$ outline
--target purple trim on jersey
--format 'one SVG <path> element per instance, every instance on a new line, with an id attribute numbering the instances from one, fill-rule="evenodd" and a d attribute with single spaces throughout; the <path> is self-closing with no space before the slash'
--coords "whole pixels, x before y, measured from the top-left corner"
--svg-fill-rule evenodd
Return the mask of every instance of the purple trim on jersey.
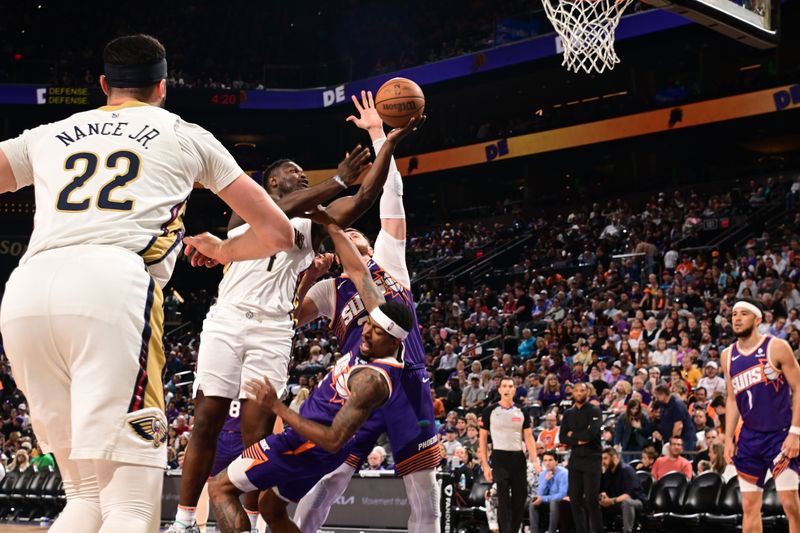
<path id="1" fill-rule="evenodd" d="M 357 348 L 361 341 L 363 325 L 368 315 L 354 284 L 348 277 L 340 276 L 335 279 L 335 300 L 334 315 L 331 321 L 331 329 L 338 338 L 343 353 Z M 404 287 L 371 259 L 367 265 L 377 285 L 382 288 L 386 299 L 397 301 L 415 311 L 413 295 L 410 290 Z M 413 324 L 408 336 L 404 341 L 404 358 L 407 366 L 425 366 L 425 355 L 424 344 L 420 335 L 418 319 L 414 311 L 413 316 Z"/>
<path id="2" fill-rule="evenodd" d="M 241 433 L 238 431 L 229 431 L 223 430 L 218 437 L 215 455 L 214 464 L 210 473 L 210 477 L 214 477 L 220 472 L 224 470 L 242 453 L 244 448 Z M 238 429 L 238 418 L 232 419 L 236 421 Z"/>
<path id="3" fill-rule="evenodd" d="M 783 373 L 774 368 L 768 360 L 769 347 L 772 337 L 766 336 L 750 354 L 741 353 L 736 344 L 731 347 L 729 373 L 737 404 L 744 426 L 760 432 L 769 432 L 782 431 L 790 426 L 792 418 L 790 388 Z"/>

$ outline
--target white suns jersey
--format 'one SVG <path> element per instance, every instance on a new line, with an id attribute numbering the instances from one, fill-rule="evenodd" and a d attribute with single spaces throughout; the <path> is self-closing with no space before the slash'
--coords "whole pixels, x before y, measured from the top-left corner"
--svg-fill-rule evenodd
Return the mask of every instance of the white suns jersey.
<path id="1" fill-rule="evenodd" d="M 207 131 L 161 108 L 138 102 L 129 102 L 75 114 L 64 120 L 27 130 L 17 138 L 0 143 L 0 148 L 10 160 L 18 187 L 34 184 L 36 204 L 33 233 L 22 263 L 41 251 L 75 245 L 94 244 L 119 246 L 141 255 L 152 276 L 163 287 L 169 279 L 180 251 L 184 231 L 182 219 L 188 197 L 196 180 L 215 193 L 224 188 L 244 172 L 223 146 Z"/>
<path id="2" fill-rule="evenodd" d="M 262 314 L 278 318 L 285 317 L 287 321 L 293 321 L 296 302 L 296 291 L 300 274 L 310 266 L 315 256 L 311 233 L 312 223 L 310 219 L 297 217 L 290 220 L 294 230 L 294 244 L 291 249 L 282 251 L 270 257 L 262 259 L 232 262 L 226 266 L 224 276 L 219 286 L 217 305 L 224 306 L 232 306 L 254 310 Z M 250 225 L 245 224 L 229 231 L 228 236 L 233 237 L 243 234 Z"/>

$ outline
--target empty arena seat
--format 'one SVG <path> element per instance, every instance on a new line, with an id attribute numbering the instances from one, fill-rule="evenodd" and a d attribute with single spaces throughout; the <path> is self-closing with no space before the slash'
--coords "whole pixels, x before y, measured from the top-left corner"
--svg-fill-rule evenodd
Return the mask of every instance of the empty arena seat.
<path id="1" fill-rule="evenodd" d="M 29 521 L 44 514 L 45 506 L 45 501 L 43 497 L 44 490 L 51 477 L 55 475 L 52 467 L 45 467 L 37 471 L 21 500 L 20 505 L 20 511 L 17 518 L 22 520 Z"/>
<path id="2" fill-rule="evenodd" d="M 25 495 L 36 474 L 35 468 L 31 467 L 20 474 L 15 483 L 10 488 L 10 492 L 3 497 L 3 501 L 4 507 L 3 512 L 3 518 L 9 520 L 15 520 L 19 514 L 24 501 Z"/>
<path id="3" fill-rule="evenodd" d="M 765 484 L 762 496 L 762 518 L 763 526 L 765 531 L 783 528 L 787 522 L 775 485 L 774 479 L 770 478 Z"/>
<path id="4" fill-rule="evenodd" d="M 65 504 L 65 498 L 63 490 L 63 482 L 60 474 L 57 470 L 48 480 L 43 488 L 41 497 L 43 501 L 44 507 L 42 515 L 49 518 L 55 517 L 63 508 Z"/>
<path id="5" fill-rule="evenodd" d="M 18 470 L 14 470 L 7 473 L 0 483 L 0 519 L 4 519 L 6 515 L 11 507 L 11 496 L 13 487 L 21 474 Z"/>
<path id="6" fill-rule="evenodd" d="M 716 511 L 708 514 L 705 518 L 708 524 L 719 528 L 734 529 L 741 524 L 742 516 L 742 500 L 737 477 L 733 477 L 723 486 L 718 499 Z"/>
<path id="7" fill-rule="evenodd" d="M 638 470 L 636 474 L 641 484 L 646 499 L 645 504 L 649 501 L 654 482 L 652 475 L 646 471 Z"/>
<path id="8" fill-rule="evenodd" d="M 485 498 L 486 492 L 490 489 L 492 484 L 487 481 L 481 472 L 475 479 L 471 490 L 466 502 L 461 506 L 456 507 L 454 511 L 454 520 L 456 529 L 465 527 L 467 531 L 471 531 L 470 527 L 486 524 L 485 503 Z"/>
<path id="9" fill-rule="evenodd" d="M 708 471 L 701 474 L 692 479 L 688 486 L 680 510 L 668 514 L 668 519 L 670 523 L 678 525 L 699 525 L 706 515 L 716 511 L 720 493 L 724 485 L 721 475 L 712 471 Z"/>
<path id="10" fill-rule="evenodd" d="M 648 528 L 660 527 L 664 524 L 670 513 L 674 513 L 679 511 L 689 482 L 685 475 L 679 471 L 670 472 L 654 483 L 651 494 L 648 507 L 648 512 L 642 515 L 642 523 Z"/>

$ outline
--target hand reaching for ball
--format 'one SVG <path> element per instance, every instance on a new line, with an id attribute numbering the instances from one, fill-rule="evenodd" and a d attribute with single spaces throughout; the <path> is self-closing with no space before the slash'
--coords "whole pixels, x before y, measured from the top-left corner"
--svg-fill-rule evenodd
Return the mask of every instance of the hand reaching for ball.
<path id="1" fill-rule="evenodd" d="M 383 131 L 383 122 L 378 113 L 374 103 L 372 92 L 361 90 L 361 101 L 354 95 L 350 96 L 359 114 L 359 118 L 354 115 L 349 115 L 345 121 L 354 123 L 358 127 L 368 131 L 374 129 L 378 129 Z"/>

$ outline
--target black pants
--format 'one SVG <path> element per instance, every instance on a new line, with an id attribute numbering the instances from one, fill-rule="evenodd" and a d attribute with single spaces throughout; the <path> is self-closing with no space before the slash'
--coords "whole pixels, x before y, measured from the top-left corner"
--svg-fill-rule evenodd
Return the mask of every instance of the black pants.
<path id="1" fill-rule="evenodd" d="M 577 533 L 603 533 L 603 525 L 599 501 L 599 493 L 601 478 L 601 464 L 599 456 L 596 460 L 582 457 L 575 460 L 571 459 L 568 468 L 568 476 L 569 486 L 568 491 L 575 527 Z"/>
<path id="2" fill-rule="evenodd" d="M 491 454 L 493 478 L 497 485 L 498 511 L 498 522 L 501 533 L 518 533 L 526 510 L 527 486 L 527 466 L 525 462 L 524 452 L 511 452 L 496 450 Z"/>

